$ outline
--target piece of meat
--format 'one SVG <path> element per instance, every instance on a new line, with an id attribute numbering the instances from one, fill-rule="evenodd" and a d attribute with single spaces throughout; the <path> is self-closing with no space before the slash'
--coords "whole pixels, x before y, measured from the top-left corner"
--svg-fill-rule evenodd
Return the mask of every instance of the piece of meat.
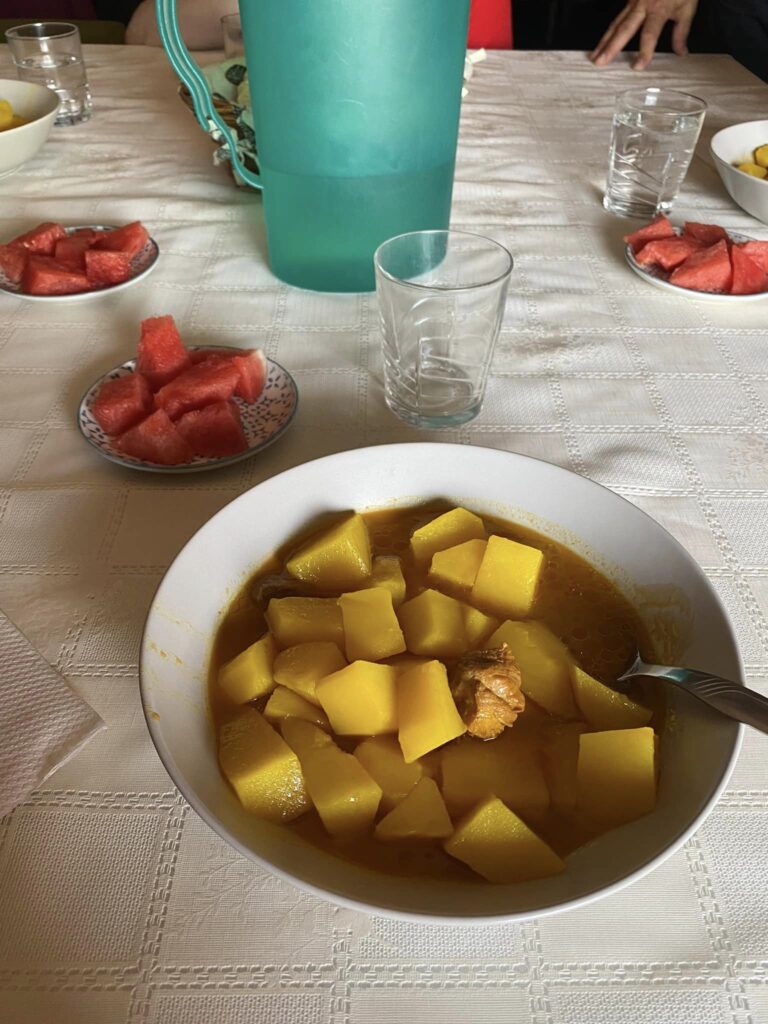
<path id="1" fill-rule="evenodd" d="M 521 689 L 521 674 L 514 658 L 507 645 L 503 644 L 500 648 L 467 653 L 457 662 L 452 675 L 451 688 L 457 707 L 470 735 L 483 739 L 493 739 L 507 727 L 511 726 L 525 707 L 525 699 Z"/>

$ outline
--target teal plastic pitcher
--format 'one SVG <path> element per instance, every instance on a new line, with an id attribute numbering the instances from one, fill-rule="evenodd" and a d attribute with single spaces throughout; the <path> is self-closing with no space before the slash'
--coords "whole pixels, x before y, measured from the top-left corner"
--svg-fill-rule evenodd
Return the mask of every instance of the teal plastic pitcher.
<path id="1" fill-rule="evenodd" d="M 449 222 L 468 19 L 469 0 L 240 0 L 260 175 L 247 170 L 238 156 L 235 138 L 213 107 L 205 80 L 183 45 L 176 20 L 176 0 L 155 0 L 161 37 L 174 69 L 190 89 L 197 116 L 206 131 L 218 129 L 228 145 L 233 163 L 244 180 L 263 191 L 270 264 L 275 275 L 293 285 L 323 291 L 368 291 L 374 288 L 373 253 L 382 241 L 406 231 L 446 228 Z"/>

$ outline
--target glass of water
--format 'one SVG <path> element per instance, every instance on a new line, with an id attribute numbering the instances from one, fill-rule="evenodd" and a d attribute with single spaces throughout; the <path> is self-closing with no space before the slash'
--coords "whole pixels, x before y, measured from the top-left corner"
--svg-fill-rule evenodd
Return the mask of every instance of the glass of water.
<path id="1" fill-rule="evenodd" d="M 390 409 L 403 420 L 415 426 L 430 427 L 456 426 L 474 418 L 481 409 L 490 362 L 503 318 L 507 289 L 514 261 L 505 247 L 483 236 L 458 231 L 434 230 L 406 233 L 384 242 L 376 251 L 374 259 L 383 341 L 385 399 Z"/>
<path id="2" fill-rule="evenodd" d="M 649 219 L 657 213 L 666 213 L 671 209 L 687 172 L 703 122 L 707 106 L 701 98 L 681 92 L 657 88 L 630 89 L 617 96 L 613 121 L 607 184 L 603 204 L 609 212 L 623 216 Z"/>
<path id="3" fill-rule="evenodd" d="M 79 29 L 74 25 L 62 22 L 37 22 L 11 28 L 4 33 L 20 80 L 46 86 L 58 94 L 60 103 L 56 121 L 56 125 L 71 125 L 87 120 L 91 113 L 91 99 L 82 52 Z"/>

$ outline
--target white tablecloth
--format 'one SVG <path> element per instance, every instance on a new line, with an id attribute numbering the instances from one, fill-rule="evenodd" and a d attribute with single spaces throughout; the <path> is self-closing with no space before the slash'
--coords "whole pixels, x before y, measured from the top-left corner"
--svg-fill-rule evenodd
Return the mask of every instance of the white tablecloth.
<path id="1" fill-rule="evenodd" d="M 24 172 L 0 183 L 0 240 L 43 220 L 119 223 L 141 218 L 163 250 L 157 270 L 143 285 L 100 301 L 47 306 L 0 296 L 0 606 L 110 726 L 0 825 L 0 1020 L 9 1023 L 245 1024 L 470 1024 L 757 1024 L 768 1020 L 768 741 L 751 733 L 726 795 L 687 848 L 630 890 L 569 914 L 508 926 L 462 929 L 406 924 L 340 909 L 294 889 L 239 857 L 201 822 L 176 793 L 150 743 L 141 710 L 136 667 L 141 625 L 154 588 L 178 548 L 210 515 L 251 485 L 297 463 L 343 448 L 431 437 L 509 449 L 552 461 L 609 485 L 660 520 L 703 565 L 734 618 L 751 686 L 765 689 L 768 673 L 768 348 L 768 303 L 727 306 L 672 297 L 644 284 L 624 266 L 620 238 L 627 226 L 601 210 L 612 95 L 642 80 L 624 65 L 598 72 L 579 54 L 496 53 L 477 67 L 463 113 L 452 222 L 506 241 L 516 260 L 504 327 L 481 417 L 446 434 L 419 433 L 395 421 L 383 404 L 374 297 L 309 294 L 280 285 L 267 270 L 260 198 L 235 189 L 225 169 L 212 166 L 212 146 L 175 95 L 176 82 L 161 51 L 91 46 L 86 52 L 95 101 L 91 123 L 54 131 L 49 144 Z M 74 410 L 88 384 L 134 351 L 140 318 L 172 312 L 188 341 L 262 346 L 295 374 L 302 396 L 292 431 L 262 455 L 227 471 L 175 479 L 128 472 L 101 459 L 77 434 Z M 710 133 L 725 124 L 765 116 L 768 89 L 727 57 L 656 58 L 646 80 L 689 89 L 710 103 L 705 130 L 675 214 L 768 238 L 768 230 L 731 204 L 706 153 Z M 11 75 L 6 52 L 0 74 Z"/>

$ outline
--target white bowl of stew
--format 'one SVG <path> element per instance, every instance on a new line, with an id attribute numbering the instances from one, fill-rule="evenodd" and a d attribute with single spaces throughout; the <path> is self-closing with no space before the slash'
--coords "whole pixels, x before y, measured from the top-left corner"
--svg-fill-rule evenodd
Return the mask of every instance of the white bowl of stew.
<path id="1" fill-rule="evenodd" d="M 254 580 L 276 554 L 320 518 L 353 510 L 392 521 L 403 534 L 420 505 L 462 506 L 496 523 L 511 524 L 509 535 L 538 545 L 569 573 L 572 558 L 577 585 L 562 600 L 589 600 L 578 575 L 592 569 L 631 614 L 637 630 L 614 644 L 612 671 L 617 675 L 635 642 L 652 646 L 655 657 L 743 680 L 743 670 L 732 628 L 715 591 L 691 556 L 657 522 L 609 490 L 551 464 L 490 448 L 416 442 L 339 453 L 286 471 L 241 495 L 204 525 L 177 556 L 157 590 L 147 620 L 141 650 L 141 689 L 149 730 L 165 767 L 190 805 L 227 843 L 248 858 L 299 887 L 338 903 L 380 914 L 445 923 L 488 923 L 558 912 L 615 892 L 646 874 L 677 850 L 704 820 L 728 780 L 740 746 L 741 728 L 678 690 L 663 695 L 658 704 L 658 795 L 654 811 L 592 840 L 566 856 L 566 871 L 544 879 L 501 885 L 446 869 L 440 854 L 404 865 L 340 854 L 331 844 L 313 841 L 313 828 L 270 823 L 245 811 L 218 766 L 215 670 L 234 599 L 247 600 Z M 587 615 L 587 629 L 561 638 L 589 659 L 599 645 L 595 615 Z M 544 620 L 557 602 L 551 594 L 537 611 Z"/>

